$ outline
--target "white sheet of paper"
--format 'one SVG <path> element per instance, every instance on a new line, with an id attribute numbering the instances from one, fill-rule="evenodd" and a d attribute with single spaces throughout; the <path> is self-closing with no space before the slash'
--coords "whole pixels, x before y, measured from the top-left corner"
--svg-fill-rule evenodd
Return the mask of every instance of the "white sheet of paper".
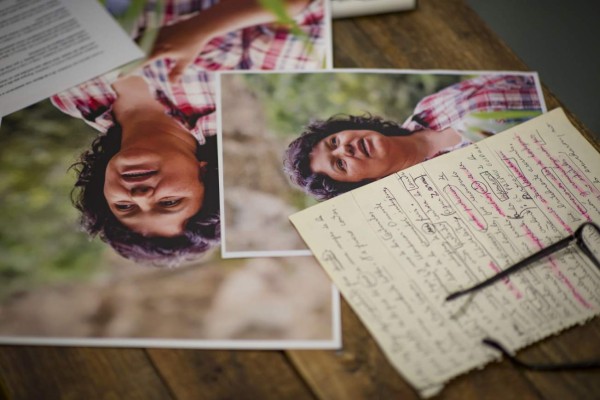
<path id="1" fill-rule="evenodd" d="M 343 18 L 356 16 L 369 15 L 383 13 L 400 11 L 412 9 L 416 8 L 417 0 L 331 0 L 332 14 L 332 18 Z"/>
<path id="2" fill-rule="evenodd" d="M 46 98 L 54 94 L 134 60 L 143 57 L 143 53 L 96 0 L 0 0 L 0 116 L 9 114 Z"/>
<path id="3" fill-rule="evenodd" d="M 437 393 L 449 379 L 500 357 L 480 343 L 483 337 L 495 338 L 513 351 L 588 319 L 600 312 L 600 271 L 574 246 L 477 293 L 447 303 L 444 298 L 450 293 L 473 285 L 571 233 L 584 221 L 600 222 L 600 155 L 569 122 L 563 111 L 559 109 L 465 148 L 420 164 L 295 214 L 290 219 L 347 300 L 374 336 L 391 362 L 424 398 Z"/>

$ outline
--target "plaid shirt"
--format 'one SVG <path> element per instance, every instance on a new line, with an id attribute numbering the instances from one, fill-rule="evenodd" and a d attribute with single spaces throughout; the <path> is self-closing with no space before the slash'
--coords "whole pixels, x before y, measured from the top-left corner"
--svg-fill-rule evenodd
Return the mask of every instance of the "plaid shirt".
<path id="1" fill-rule="evenodd" d="M 439 131 L 454 125 L 469 113 L 484 111 L 525 110 L 542 110 L 536 87 L 534 77 L 527 75 L 484 75 L 460 82 L 422 99 L 417 105 L 412 116 L 402 126 L 412 131 L 428 128 Z"/>
<path id="2" fill-rule="evenodd" d="M 323 1 L 313 1 L 296 19 L 301 28 L 308 34 L 308 39 L 315 51 L 308 56 L 306 43 L 289 33 L 286 29 L 278 28 L 273 25 L 259 25 L 237 31 L 211 40 L 190 66 L 184 72 L 181 79 L 181 84 L 171 85 L 168 80 L 168 74 L 172 61 L 168 59 L 158 59 L 137 73 L 144 78 L 155 97 L 165 107 L 165 111 L 190 131 L 200 143 L 204 144 L 204 137 L 216 134 L 216 109 L 213 86 L 214 76 L 205 70 L 251 69 L 296 69 L 316 67 L 320 62 L 319 48 L 323 51 Z M 113 124 L 112 105 L 116 99 L 116 94 L 111 85 L 118 77 L 118 71 L 114 71 L 99 77 L 88 81 L 51 97 L 52 103 L 63 112 L 77 118 L 81 118 L 92 127 L 104 133 Z M 208 8 L 218 2 L 213 0 L 168 0 L 162 25 L 168 25 Z M 136 36 L 153 18 L 152 12 L 153 6 L 149 5 L 132 36 Z"/>
<path id="3" fill-rule="evenodd" d="M 440 131 L 450 127 L 464 135 L 466 129 L 464 121 L 471 113 L 495 111 L 543 111 L 534 79 L 531 75 L 483 75 L 460 82 L 422 99 L 417 105 L 412 116 L 403 123 L 402 127 L 412 131 L 427 129 Z M 473 141 L 464 136 L 462 141 L 458 144 L 442 151 L 435 156 L 469 145 Z M 500 126 L 507 125 L 504 129 L 519 121 L 495 120 L 487 122 Z"/>
<path id="4" fill-rule="evenodd" d="M 326 48 L 325 35 L 324 0 L 315 0 L 308 4 L 306 8 L 294 18 L 300 29 L 306 34 L 305 38 L 301 38 L 291 33 L 288 28 L 275 24 L 256 25 L 213 38 L 205 47 L 198 56 L 195 64 L 204 69 L 213 71 L 220 70 L 248 69 L 265 70 L 277 69 L 286 70 L 313 69 L 320 68 L 324 57 Z M 198 14 L 218 3 L 218 0 L 167 0 L 161 26 L 173 24 L 179 20 Z M 140 19 L 137 28 L 131 33 L 134 38 L 156 18 L 154 1 L 149 1 L 145 12 Z"/>

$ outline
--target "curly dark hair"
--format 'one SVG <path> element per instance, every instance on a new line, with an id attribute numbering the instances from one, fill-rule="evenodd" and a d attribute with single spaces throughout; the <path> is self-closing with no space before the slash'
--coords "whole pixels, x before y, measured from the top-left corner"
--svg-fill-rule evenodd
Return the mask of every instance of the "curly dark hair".
<path id="1" fill-rule="evenodd" d="M 164 266 L 173 266 L 194 258 L 218 244 L 220 239 L 220 212 L 216 137 L 208 137 L 205 144 L 197 146 L 196 155 L 198 160 L 207 162 L 207 169 L 203 177 L 205 192 L 203 204 L 200 210 L 186 222 L 183 234 L 175 237 L 149 237 L 136 233 L 119 222 L 110 209 L 103 192 L 106 167 L 113 156 L 121 149 L 121 126 L 116 122 L 107 132 L 96 137 L 88 150 L 81 154 L 79 161 L 71 166 L 77 173 L 77 179 L 71 194 L 72 203 L 81 213 L 80 223 L 83 229 L 93 237 L 98 236 L 124 257 L 135 261 Z"/>
<path id="2" fill-rule="evenodd" d="M 310 154 L 315 146 L 323 139 L 333 134 L 346 130 L 372 130 L 387 136 L 407 136 L 413 132 L 401 127 L 398 123 L 375 116 L 367 113 L 361 116 L 345 115 L 341 114 L 333 116 L 326 120 L 317 120 L 310 123 L 298 138 L 291 142 L 285 152 L 284 159 L 284 170 L 291 181 L 305 192 L 320 200 L 326 200 L 369 183 L 369 180 L 358 182 L 339 182 L 323 174 L 314 173 L 310 167 Z"/>

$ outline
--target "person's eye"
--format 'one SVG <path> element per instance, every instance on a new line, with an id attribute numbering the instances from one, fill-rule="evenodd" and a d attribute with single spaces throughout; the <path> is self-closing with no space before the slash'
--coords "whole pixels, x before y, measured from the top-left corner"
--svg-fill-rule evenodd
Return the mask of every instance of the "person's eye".
<path id="1" fill-rule="evenodd" d="M 159 205 L 162 207 L 167 208 L 174 207 L 181 203 L 182 199 L 165 199 L 167 200 L 163 200 L 159 201 Z"/>
<path id="2" fill-rule="evenodd" d="M 337 146 L 339 142 L 337 138 L 337 137 L 333 136 L 335 137 L 332 137 L 330 142 L 333 147 L 337 147 Z"/>
<path id="3" fill-rule="evenodd" d="M 133 204 L 123 203 L 116 203 L 115 206 L 116 209 L 120 211 L 127 211 L 133 209 L 134 205 Z"/>
<path id="4" fill-rule="evenodd" d="M 341 159 L 337 159 L 336 161 L 336 165 L 341 171 L 345 171 L 346 170 L 346 166 L 344 161 Z"/>

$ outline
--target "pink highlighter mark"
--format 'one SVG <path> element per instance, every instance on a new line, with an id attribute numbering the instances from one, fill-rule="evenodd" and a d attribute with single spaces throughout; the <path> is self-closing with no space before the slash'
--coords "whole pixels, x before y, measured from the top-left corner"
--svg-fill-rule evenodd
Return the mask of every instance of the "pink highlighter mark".
<path id="1" fill-rule="evenodd" d="M 504 217 L 506 216 L 505 212 L 503 210 L 491 195 L 489 192 L 484 194 L 483 195 L 491 206 L 493 207 L 496 212 L 500 215 Z"/>
<path id="2" fill-rule="evenodd" d="M 527 143 L 523 141 L 523 139 L 519 136 L 515 135 L 516 140 L 521 146 L 521 147 L 530 159 L 531 158 L 538 166 L 542 167 L 544 166 L 542 161 L 539 159 L 531 149 Z"/>
<path id="3" fill-rule="evenodd" d="M 592 221 L 590 216 L 585 209 L 581 204 L 565 186 L 552 170 L 551 168 L 543 168 L 542 172 L 547 179 L 558 189 L 562 192 L 572 205 L 587 221 Z"/>
<path id="4" fill-rule="evenodd" d="M 558 266 L 554 257 L 551 254 L 548 258 L 551 265 L 551 270 L 560 281 L 564 284 L 574 297 L 584 308 L 591 309 L 592 307 L 577 290 L 575 286 L 570 281 L 563 273 Z M 541 242 L 537 236 L 531 231 L 527 225 L 523 225 L 524 230 L 526 235 L 534 244 L 538 248 L 536 249 L 540 250 L 545 247 Z"/>
<path id="5" fill-rule="evenodd" d="M 579 186 L 582 186 L 582 191 L 579 192 L 580 196 L 585 197 L 590 196 L 600 197 L 600 192 L 589 180 L 584 174 L 577 170 L 578 169 L 569 163 L 569 167 L 572 170 L 567 172 L 572 174 L 574 180 L 580 181 Z M 564 163 L 568 163 L 565 160 Z"/>
<path id="6" fill-rule="evenodd" d="M 570 234 L 574 233 L 573 232 L 572 228 L 566 223 L 548 202 L 537 190 L 535 186 L 531 185 L 530 181 L 525 177 L 523 173 L 518 166 L 513 163 L 511 159 L 506 157 L 502 152 L 499 152 L 501 158 L 507 166 L 520 181 L 526 187 L 533 192 L 533 198 L 537 199 L 543 204 L 544 204 L 549 214 L 553 216 L 560 225 Z M 545 168 L 545 166 L 542 161 L 536 158 L 536 162 L 540 167 Z"/>
<path id="7" fill-rule="evenodd" d="M 519 181 L 520 181 L 521 185 L 527 187 L 531 186 L 531 183 L 523 173 L 519 167 L 513 162 L 511 158 L 505 156 L 503 152 L 499 152 L 500 156 L 502 160 Z"/>
<path id="8" fill-rule="evenodd" d="M 502 281 L 517 300 L 522 298 L 523 296 L 521 292 L 516 288 L 512 282 L 508 277 L 505 277 Z M 487 265 L 496 273 L 500 273 L 501 269 L 492 261 Z"/>
<path id="9" fill-rule="evenodd" d="M 577 190 L 580 195 L 585 197 L 589 193 L 579 186 L 563 167 L 559 160 L 558 160 L 545 148 L 545 144 L 543 142 L 535 141 L 535 142 L 540 150 L 552 163 L 566 178 L 571 185 Z M 541 160 L 535 154 L 529 147 L 527 143 L 523 141 L 522 137 L 516 136 L 516 139 L 528 156 L 533 159 L 536 164 L 543 169 L 547 168 Z M 574 169 L 565 161 L 563 162 L 572 169 Z"/>
<path id="10" fill-rule="evenodd" d="M 484 193 L 482 194 L 487 201 L 494 209 L 498 214 L 504 217 L 506 216 L 505 212 L 502 209 L 494 199 L 491 195 L 490 193 Z M 461 164 L 460 169 L 464 172 L 466 176 L 470 181 L 471 185 L 476 185 L 479 183 L 474 177 L 470 170 L 465 166 Z"/>
<path id="11" fill-rule="evenodd" d="M 475 209 L 468 199 L 466 199 L 460 190 L 451 185 L 449 185 L 444 188 L 444 190 L 456 203 L 459 207 L 459 211 L 464 212 L 468 218 L 468 222 L 469 221 L 480 231 L 485 231 L 487 228 L 487 224 L 483 218 Z"/>
<path id="12" fill-rule="evenodd" d="M 555 158 L 545 147 L 542 143 L 538 143 L 539 148 L 546 156 L 552 163 L 557 170 L 561 172 L 561 173 L 567 180 L 580 194 L 586 191 L 582 188 L 570 177 L 561 164 L 560 161 Z"/>

